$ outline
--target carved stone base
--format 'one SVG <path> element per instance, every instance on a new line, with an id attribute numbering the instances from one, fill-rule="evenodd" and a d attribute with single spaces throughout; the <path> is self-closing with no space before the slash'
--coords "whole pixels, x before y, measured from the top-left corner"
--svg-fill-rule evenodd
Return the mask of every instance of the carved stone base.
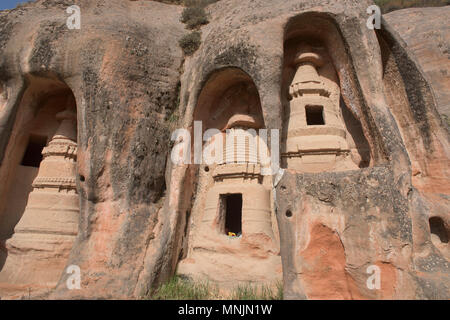
<path id="1" fill-rule="evenodd" d="M 73 191 L 50 189 L 36 189 L 30 194 L 27 207 L 22 218 L 16 227 L 12 238 L 6 241 L 7 258 L 4 266 L 0 274 L 0 283 L 7 284 L 7 286 L 0 285 L 0 295 L 23 294 L 28 294 L 27 288 L 41 288 L 45 291 L 55 287 L 63 271 L 78 230 L 79 202 L 78 195 Z"/>
<path id="2" fill-rule="evenodd" d="M 6 262 L 0 276 L 0 296 L 19 297 L 30 293 L 28 288 L 39 289 L 42 293 L 55 287 L 64 269 L 69 254 L 76 236 L 41 233 L 14 233 L 14 236 L 6 244 L 8 255 Z M 31 292 L 31 294 L 36 294 L 36 292 Z"/>
<path id="3" fill-rule="evenodd" d="M 241 282 L 253 282 L 264 283 L 269 285 L 281 280 L 281 260 L 274 236 L 273 225 L 271 219 L 271 203 L 270 190 L 257 182 L 257 180 L 245 182 L 241 181 L 229 181 L 218 183 L 207 193 L 203 217 L 199 226 L 195 228 L 191 237 L 192 245 L 187 258 L 179 263 L 178 273 L 195 279 L 206 279 L 219 283 L 221 288 L 231 288 Z M 242 235 L 229 236 L 224 227 L 225 219 L 220 197 L 233 194 L 242 194 Z"/>

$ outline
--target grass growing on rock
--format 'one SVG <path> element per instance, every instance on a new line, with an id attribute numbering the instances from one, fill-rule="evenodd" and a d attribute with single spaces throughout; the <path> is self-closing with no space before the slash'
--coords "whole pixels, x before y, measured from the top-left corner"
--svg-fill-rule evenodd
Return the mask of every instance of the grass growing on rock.
<path id="1" fill-rule="evenodd" d="M 266 285 L 240 284 L 228 292 L 221 292 L 218 286 L 207 281 L 195 281 L 177 276 L 174 276 L 167 282 L 163 284 L 150 296 L 144 298 L 151 300 L 283 300 L 283 290 L 282 283 L 280 282 L 276 284 L 276 288 Z"/>
<path id="2" fill-rule="evenodd" d="M 184 54 L 188 56 L 193 54 L 199 47 L 201 43 L 201 36 L 199 32 L 195 31 L 193 32 L 188 34 L 182 37 L 179 42 L 180 47 L 183 49 Z"/>
<path id="3" fill-rule="evenodd" d="M 182 13 L 181 22 L 185 23 L 188 29 L 198 29 L 200 26 L 208 24 L 209 22 L 205 9 L 208 5 L 212 3 L 217 2 L 217 0 L 191 0 L 187 1 L 183 1 L 186 6 Z"/>
<path id="4" fill-rule="evenodd" d="M 203 7 L 188 7 L 184 9 L 182 13 L 181 22 L 185 23 L 187 28 L 190 29 L 194 29 L 202 25 L 205 25 L 209 23 L 205 10 Z"/>
<path id="5" fill-rule="evenodd" d="M 217 296 L 217 288 L 207 282 L 195 282 L 190 280 L 184 279 L 178 276 L 175 276 L 166 283 L 160 286 L 150 298 L 152 300 L 205 300 L 213 298 L 211 297 Z"/>
<path id="6" fill-rule="evenodd" d="M 249 284 L 239 285 L 232 291 L 229 298 L 233 300 L 283 300 L 283 288 L 281 283 L 277 283 L 276 289 L 271 288 L 270 286 L 264 285 L 253 285 Z"/>
<path id="7" fill-rule="evenodd" d="M 206 12 L 205 7 L 212 3 L 219 1 L 217 0 L 183 0 L 178 2 L 185 5 L 187 7 L 183 10 L 182 15 L 180 20 L 185 24 L 187 29 L 197 30 L 193 32 L 184 36 L 179 42 L 180 46 L 183 50 L 184 54 L 188 56 L 193 54 L 200 47 L 201 41 L 201 36 L 199 30 L 201 26 L 209 23 L 208 17 Z"/>

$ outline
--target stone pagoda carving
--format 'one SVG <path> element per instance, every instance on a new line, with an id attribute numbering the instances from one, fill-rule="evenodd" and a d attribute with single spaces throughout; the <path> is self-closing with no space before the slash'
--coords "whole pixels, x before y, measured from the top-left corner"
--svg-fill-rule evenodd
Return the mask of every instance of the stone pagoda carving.
<path id="1" fill-rule="evenodd" d="M 288 111 L 286 148 L 282 156 L 287 164 L 287 168 L 302 172 L 313 172 L 355 169 L 359 167 L 351 160 L 349 147 L 346 137 L 346 131 L 340 109 L 340 89 L 334 68 L 327 54 L 323 48 L 315 48 L 305 43 L 301 43 L 297 48 L 297 53 L 292 64 L 296 69 L 295 75 L 289 88 L 289 96 L 290 102 Z"/>
<path id="2" fill-rule="evenodd" d="M 237 114 L 230 118 L 225 129 L 215 137 L 221 137 L 223 142 L 222 147 L 223 152 L 218 158 L 218 162 L 209 169 L 205 191 L 204 202 L 198 209 L 201 213 L 197 224 L 191 232 L 191 243 L 187 258 L 181 261 L 178 268 L 178 272 L 187 276 L 200 278 L 206 275 L 210 278 L 221 283 L 226 286 L 234 281 L 261 281 L 268 284 L 276 283 L 279 278 L 279 273 L 274 272 L 280 264 L 278 253 L 278 241 L 274 234 L 270 180 L 262 174 L 265 165 L 260 156 L 260 148 L 268 148 L 258 134 L 257 124 L 249 115 Z M 231 278 L 224 277 L 224 269 Z M 214 138 L 210 143 L 218 143 Z"/>
<path id="3" fill-rule="evenodd" d="M 77 129 L 76 114 L 74 109 L 69 108 L 55 115 L 60 124 L 52 138 L 42 152 L 43 159 L 40 165 L 38 174 L 33 183 L 33 190 L 29 195 L 27 205 L 22 218 L 15 228 L 15 232 L 12 238 L 6 242 L 9 256 L 3 271 L 10 274 L 11 279 L 20 279 L 21 284 L 34 284 L 38 283 L 44 287 L 55 285 L 63 269 L 69 253 L 78 231 L 79 209 L 79 199 L 76 189 Z M 35 272 L 29 272 L 31 267 Z"/>

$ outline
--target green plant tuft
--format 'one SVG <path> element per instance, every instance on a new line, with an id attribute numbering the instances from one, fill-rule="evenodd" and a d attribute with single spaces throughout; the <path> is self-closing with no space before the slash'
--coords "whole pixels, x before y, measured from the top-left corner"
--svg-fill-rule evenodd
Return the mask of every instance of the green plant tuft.
<path id="1" fill-rule="evenodd" d="M 250 284 L 238 285 L 232 292 L 230 296 L 232 300 L 283 300 L 283 287 L 281 283 L 277 283 L 276 290 L 275 290 L 269 286 L 265 285 L 257 286 Z"/>
<path id="2" fill-rule="evenodd" d="M 181 22 L 185 23 L 188 29 L 193 29 L 198 27 L 209 23 L 205 10 L 203 7 L 188 7 L 184 9 L 182 13 Z"/>
<path id="3" fill-rule="evenodd" d="M 283 286 L 281 282 L 277 282 L 275 287 L 267 285 L 241 284 L 229 291 L 222 292 L 216 284 L 212 284 L 207 281 L 195 281 L 177 276 L 175 276 L 167 282 L 163 284 L 150 295 L 142 297 L 143 299 L 154 300 L 225 300 L 229 299 L 234 300 L 283 300 Z"/>
<path id="4" fill-rule="evenodd" d="M 179 42 L 180 47 L 183 49 L 184 54 L 188 56 L 193 54 L 199 47 L 201 43 L 201 36 L 199 32 L 195 31 L 191 33 L 184 36 L 183 37 Z"/>
<path id="5" fill-rule="evenodd" d="M 178 276 L 175 276 L 166 283 L 160 286 L 148 299 L 151 300 L 204 300 L 209 299 L 217 295 L 217 287 L 212 286 L 207 282 L 194 282 L 190 280 L 184 279 Z"/>

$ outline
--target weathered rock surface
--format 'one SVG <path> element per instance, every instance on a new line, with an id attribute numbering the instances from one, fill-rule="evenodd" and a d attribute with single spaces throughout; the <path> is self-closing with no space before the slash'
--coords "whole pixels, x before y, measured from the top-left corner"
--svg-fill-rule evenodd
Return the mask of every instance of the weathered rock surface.
<path id="1" fill-rule="evenodd" d="M 179 70 L 182 60 L 182 52 L 177 43 L 184 33 L 184 26 L 178 21 L 182 8 L 154 2 L 102 1 L 76 1 L 82 9 L 82 29 L 70 31 L 66 26 L 66 8 L 74 3 L 70 1 L 40 1 L 15 10 L 0 13 L 1 37 L 1 82 L 6 89 L 7 99 L 1 106 L 0 132 L 2 149 L 2 178 L 14 173 L 13 147 L 15 131 L 19 132 L 23 127 L 19 116 L 31 103 L 21 98 L 33 88 L 31 105 L 35 106 L 48 95 L 54 94 L 63 83 L 72 90 L 76 99 L 78 115 L 78 165 L 77 184 L 80 197 L 80 212 L 79 233 L 67 265 L 79 265 L 82 272 L 82 285 L 87 291 L 68 291 L 65 282 L 67 276 L 62 269 L 61 292 L 54 297 L 64 297 L 69 294 L 88 297 L 117 298 L 132 297 L 143 266 L 146 249 L 163 238 L 155 238 L 156 226 L 161 217 L 158 213 L 162 205 L 165 185 L 164 179 L 170 136 L 168 119 L 176 107 Z M 13 226 L 5 226 L 4 221 L 7 212 L 2 211 L 0 224 L 10 229 L 3 232 L 9 234 Z M 4 190 L 1 190 L 2 202 L 8 201 Z M 46 78 L 53 82 L 46 86 Z"/>
<path id="2" fill-rule="evenodd" d="M 173 274 L 190 245 L 192 220 L 188 213 L 205 190 L 199 183 L 199 165 L 175 165 L 170 162 L 171 130 L 180 127 L 192 130 L 201 92 L 208 80 L 227 68 L 241 70 L 254 82 L 260 99 L 265 128 L 282 129 L 285 107 L 282 84 L 286 79 L 283 63 L 285 48 L 292 37 L 311 37 L 324 43 L 332 57 L 345 107 L 360 124 L 370 149 L 370 166 L 344 172 L 304 173 L 286 170 L 272 177 L 271 199 L 274 215 L 273 228 L 278 231 L 285 299 L 448 299 L 450 282 L 448 237 L 450 221 L 449 148 L 448 134 L 438 114 L 438 109 L 445 114 L 445 98 L 434 99 L 430 86 L 413 56 L 388 23 L 384 22 L 382 30 L 376 32 L 366 27 L 368 1 L 288 0 L 223 0 L 209 6 L 210 23 L 201 29 L 203 43 L 192 57 L 184 57 L 177 41 L 188 32 L 180 21 L 182 7 L 151 1 L 98 0 L 94 1 L 41 0 L 16 10 L 0 12 L 0 251 L 0 269 L 6 258 L 7 241 L 15 226 L 5 207 L 26 143 L 23 132 L 46 99 L 70 90 L 76 99 L 78 128 L 77 189 L 80 199 L 80 217 L 78 234 L 56 288 L 41 290 L 41 283 L 29 283 L 14 287 L 9 283 L 0 283 L 0 296 L 14 299 L 30 293 L 39 298 L 139 298 Z M 65 8 L 75 3 L 81 7 L 82 25 L 80 30 L 67 30 Z M 66 266 L 77 265 L 81 271 L 81 290 L 68 290 Z M 378 266 L 381 272 L 381 289 L 371 290 L 367 285 L 370 266 Z M 230 79 L 221 79 L 223 87 L 237 75 L 230 71 Z M 260 248 L 249 248 L 249 254 L 258 253 Z M 437 85 L 434 90 L 438 92 L 449 88 Z"/>
<path id="3" fill-rule="evenodd" d="M 448 71 L 450 67 L 450 6 L 445 7 L 425 8 L 416 8 L 394 11 L 383 16 L 386 20 L 399 34 L 406 43 L 409 49 L 416 57 L 428 80 L 432 85 L 438 104 L 438 110 L 444 117 L 448 125 L 450 118 L 450 75 Z"/>

